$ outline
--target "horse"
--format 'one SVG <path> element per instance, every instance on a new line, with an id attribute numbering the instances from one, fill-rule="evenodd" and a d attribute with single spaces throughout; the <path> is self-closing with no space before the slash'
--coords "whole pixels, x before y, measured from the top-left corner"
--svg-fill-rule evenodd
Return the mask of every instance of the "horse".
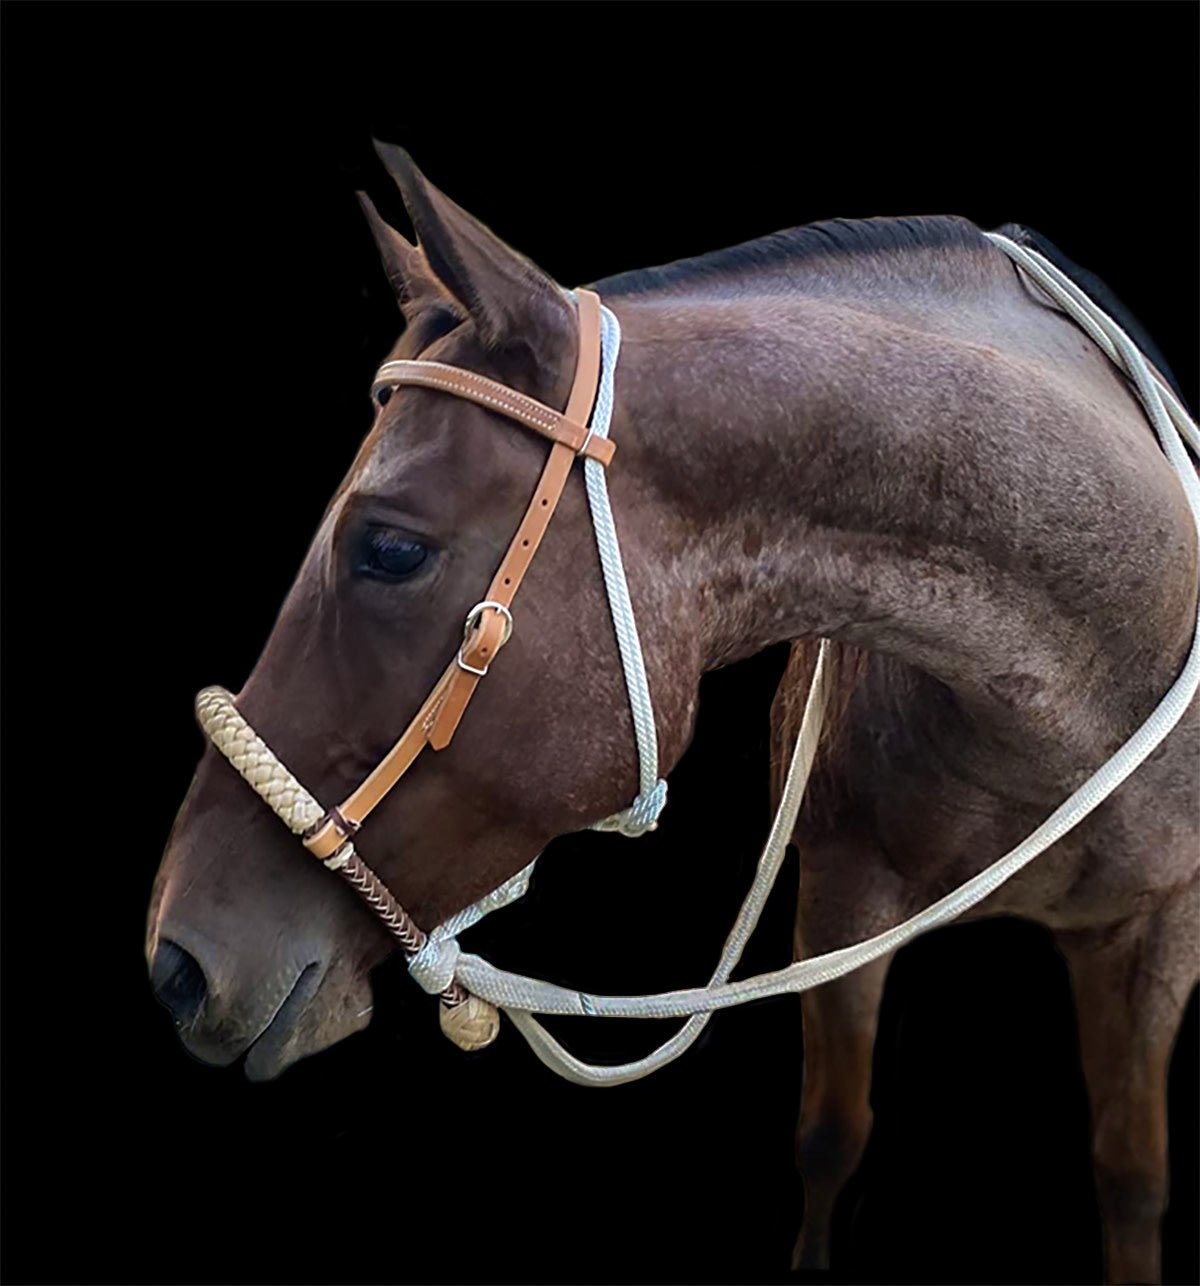
<path id="1" fill-rule="evenodd" d="M 886 927 L 1018 841 L 1127 739 L 1178 674 L 1193 637 L 1197 588 L 1196 531 L 1182 490 L 1128 385 L 1105 355 L 966 218 L 934 216 L 817 223 L 674 264 L 612 276 L 592 286 L 624 335 L 612 409 L 611 485 L 663 765 L 675 765 L 691 738 L 701 674 L 784 642 L 795 649 L 772 715 L 779 748 L 796 733 L 798 683 L 813 667 L 812 639 L 830 640 L 832 715 L 821 738 L 812 797 L 793 834 L 803 860 L 796 947 L 807 956 Z M 322 798 L 340 798 L 363 781 L 417 710 L 462 637 L 462 610 L 501 563 L 547 455 L 545 445 L 481 404 L 427 386 L 377 387 L 375 421 L 327 509 L 236 709 Z M 380 800 L 364 832 L 374 872 L 416 925 L 436 926 L 522 872 L 552 838 L 613 816 L 639 789 L 635 733 L 582 484 L 570 476 L 508 622 L 503 656 L 465 671 L 486 673 L 453 741 Z M 1094 1150 L 1110 1280 L 1153 1280 L 1165 1191 L 1164 1069 L 1196 969 L 1196 704 L 1126 785 L 977 910 L 1031 917 L 1050 927 L 1071 965 L 1095 1126 Z M 384 924 L 335 891 L 210 745 L 176 819 L 152 893 L 145 946 L 152 982 L 194 1055 L 261 1080 L 365 1027 L 371 1012 L 370 972 L 395 945 Z M 434 362 L 475 373 L 547 408 L 574 400 L 583 343 L 573 296 L 432 185 L 400 148 L 379 146 L 418 235 L 412 244 L 362 201 L 405 323 L 388 363 Z M 808 1198 L 796 1262 L 825 1264 L 832 1203 L 866 1143 L 871 1041 L 887 960 L 805 994 L 806 1074 L 797 1143 Z"/>

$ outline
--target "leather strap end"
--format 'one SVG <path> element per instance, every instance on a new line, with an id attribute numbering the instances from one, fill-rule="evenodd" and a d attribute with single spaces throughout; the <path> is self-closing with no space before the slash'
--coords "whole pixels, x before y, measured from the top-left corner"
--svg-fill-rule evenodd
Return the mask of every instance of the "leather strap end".
<path id="1" fill-rule="evenodd" d="M 444 699 L 429 730 L 428 741 L 433 751 L 441 751 L 448 746 L 454 735 L 481 676 L 460 670 L 450 682 Z"/>

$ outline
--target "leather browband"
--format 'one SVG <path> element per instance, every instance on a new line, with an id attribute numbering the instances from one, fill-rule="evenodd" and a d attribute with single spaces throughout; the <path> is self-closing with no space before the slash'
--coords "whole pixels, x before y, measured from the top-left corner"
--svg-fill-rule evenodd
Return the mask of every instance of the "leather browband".
<path id="1" fill-rule="evenodd" d="M 549 524 L 577 455 L 608 465 L 616 448 L 610 439 L 594 436 L 587 426 L 599 383 L 601 359 L 599 298 L 593 291 L 576 290 L 579 334 L 577 364 L 566 410 L 559 412 L 530 397 L 473 372 L 435 362 L 398 360 L 383 364 L 377 375 L 373 389 L 409 384 L 444 391 L 493 410 L 552 440 L 553 445 L 528 508 L 483 599 L 467 617 L 462 646 L 396 743 L 350 796 L 330 810 L 302 837 L 305 847 L 323 861 L 332 857 L 401 778 L 427 744 L 437 751 L 448 746 L 481 679 L 512 631 L 511 604 Z"/>
<path id="2" fill-rule="evenodd" d="M 610 439 L 594 437 L 585 425 L 567 413 L 559 412 L 534 399 L 479 374 L 438 362 L 409 360 L 387 362 L 378 370 L 372 392 L 384 387 L 406 384 L 446 391 L 507 416 L 540 434 L 606 466 L 614 455 L 615 445 Z M 584 413 L 584 421 L 591 408 L 589 404 Z"/>

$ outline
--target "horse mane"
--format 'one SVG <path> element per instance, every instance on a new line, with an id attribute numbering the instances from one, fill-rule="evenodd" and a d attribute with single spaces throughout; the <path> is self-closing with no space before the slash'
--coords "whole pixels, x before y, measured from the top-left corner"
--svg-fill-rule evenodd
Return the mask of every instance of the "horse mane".
<path id="1" fill-rule="evenodd" d="M 921 250 L 951 250 L 984 252 L 990 249 L 981 229 L 969 219 L 951 214 L 854 219 L 836 218 L 779 231 L 737 245 L 662 265 L 623 272 L 593 283 L 601 294 L 616 298 L 654 294 L 688 286 L 727 284 L 772 273 L 786 286 L 789 265 L 810 265 L 821 260 L 846 261 L 858 256 L 903 254 Z M 1147 329 L 1101 278 L 1073 262 L 1052 241 L 1025 225 L 1007 222 L 995 230 L 1021 245 L 1037 250 L 1071 278 L 1128 333 L 1183 401 L 1178 381 Z"/>
<path id="2" fill-rule="evenodd" d="M 917 250 L 964 249 L 979 251 L 988 246 L 980 229 L 968 219 L 948 214 L 900 217 L 836 218 L 775 232 L 741 244 L 659 266 L 623 272 L 596 282 L 594 288 L 604 295 L 624 297 L 654 293 L 688 285 L 725 282 L 770 271 L 786 277 L 787 266 L 824 259 L 840 260 L 864 254 L 896 254 Z"/>

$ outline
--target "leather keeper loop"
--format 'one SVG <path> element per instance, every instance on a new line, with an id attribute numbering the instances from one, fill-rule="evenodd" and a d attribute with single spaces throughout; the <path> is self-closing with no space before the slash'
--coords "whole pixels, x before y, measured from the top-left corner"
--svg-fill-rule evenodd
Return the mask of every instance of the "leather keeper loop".
<path id="1" fill-rule="evenodd" d="M 330 857 L 357 832 L 360 824 L 345 818 L 338 808 L 334 807 L 328 810 L 325 815 L 302 835 L 302 844 L 318 858 L 324 860 Z"/>

